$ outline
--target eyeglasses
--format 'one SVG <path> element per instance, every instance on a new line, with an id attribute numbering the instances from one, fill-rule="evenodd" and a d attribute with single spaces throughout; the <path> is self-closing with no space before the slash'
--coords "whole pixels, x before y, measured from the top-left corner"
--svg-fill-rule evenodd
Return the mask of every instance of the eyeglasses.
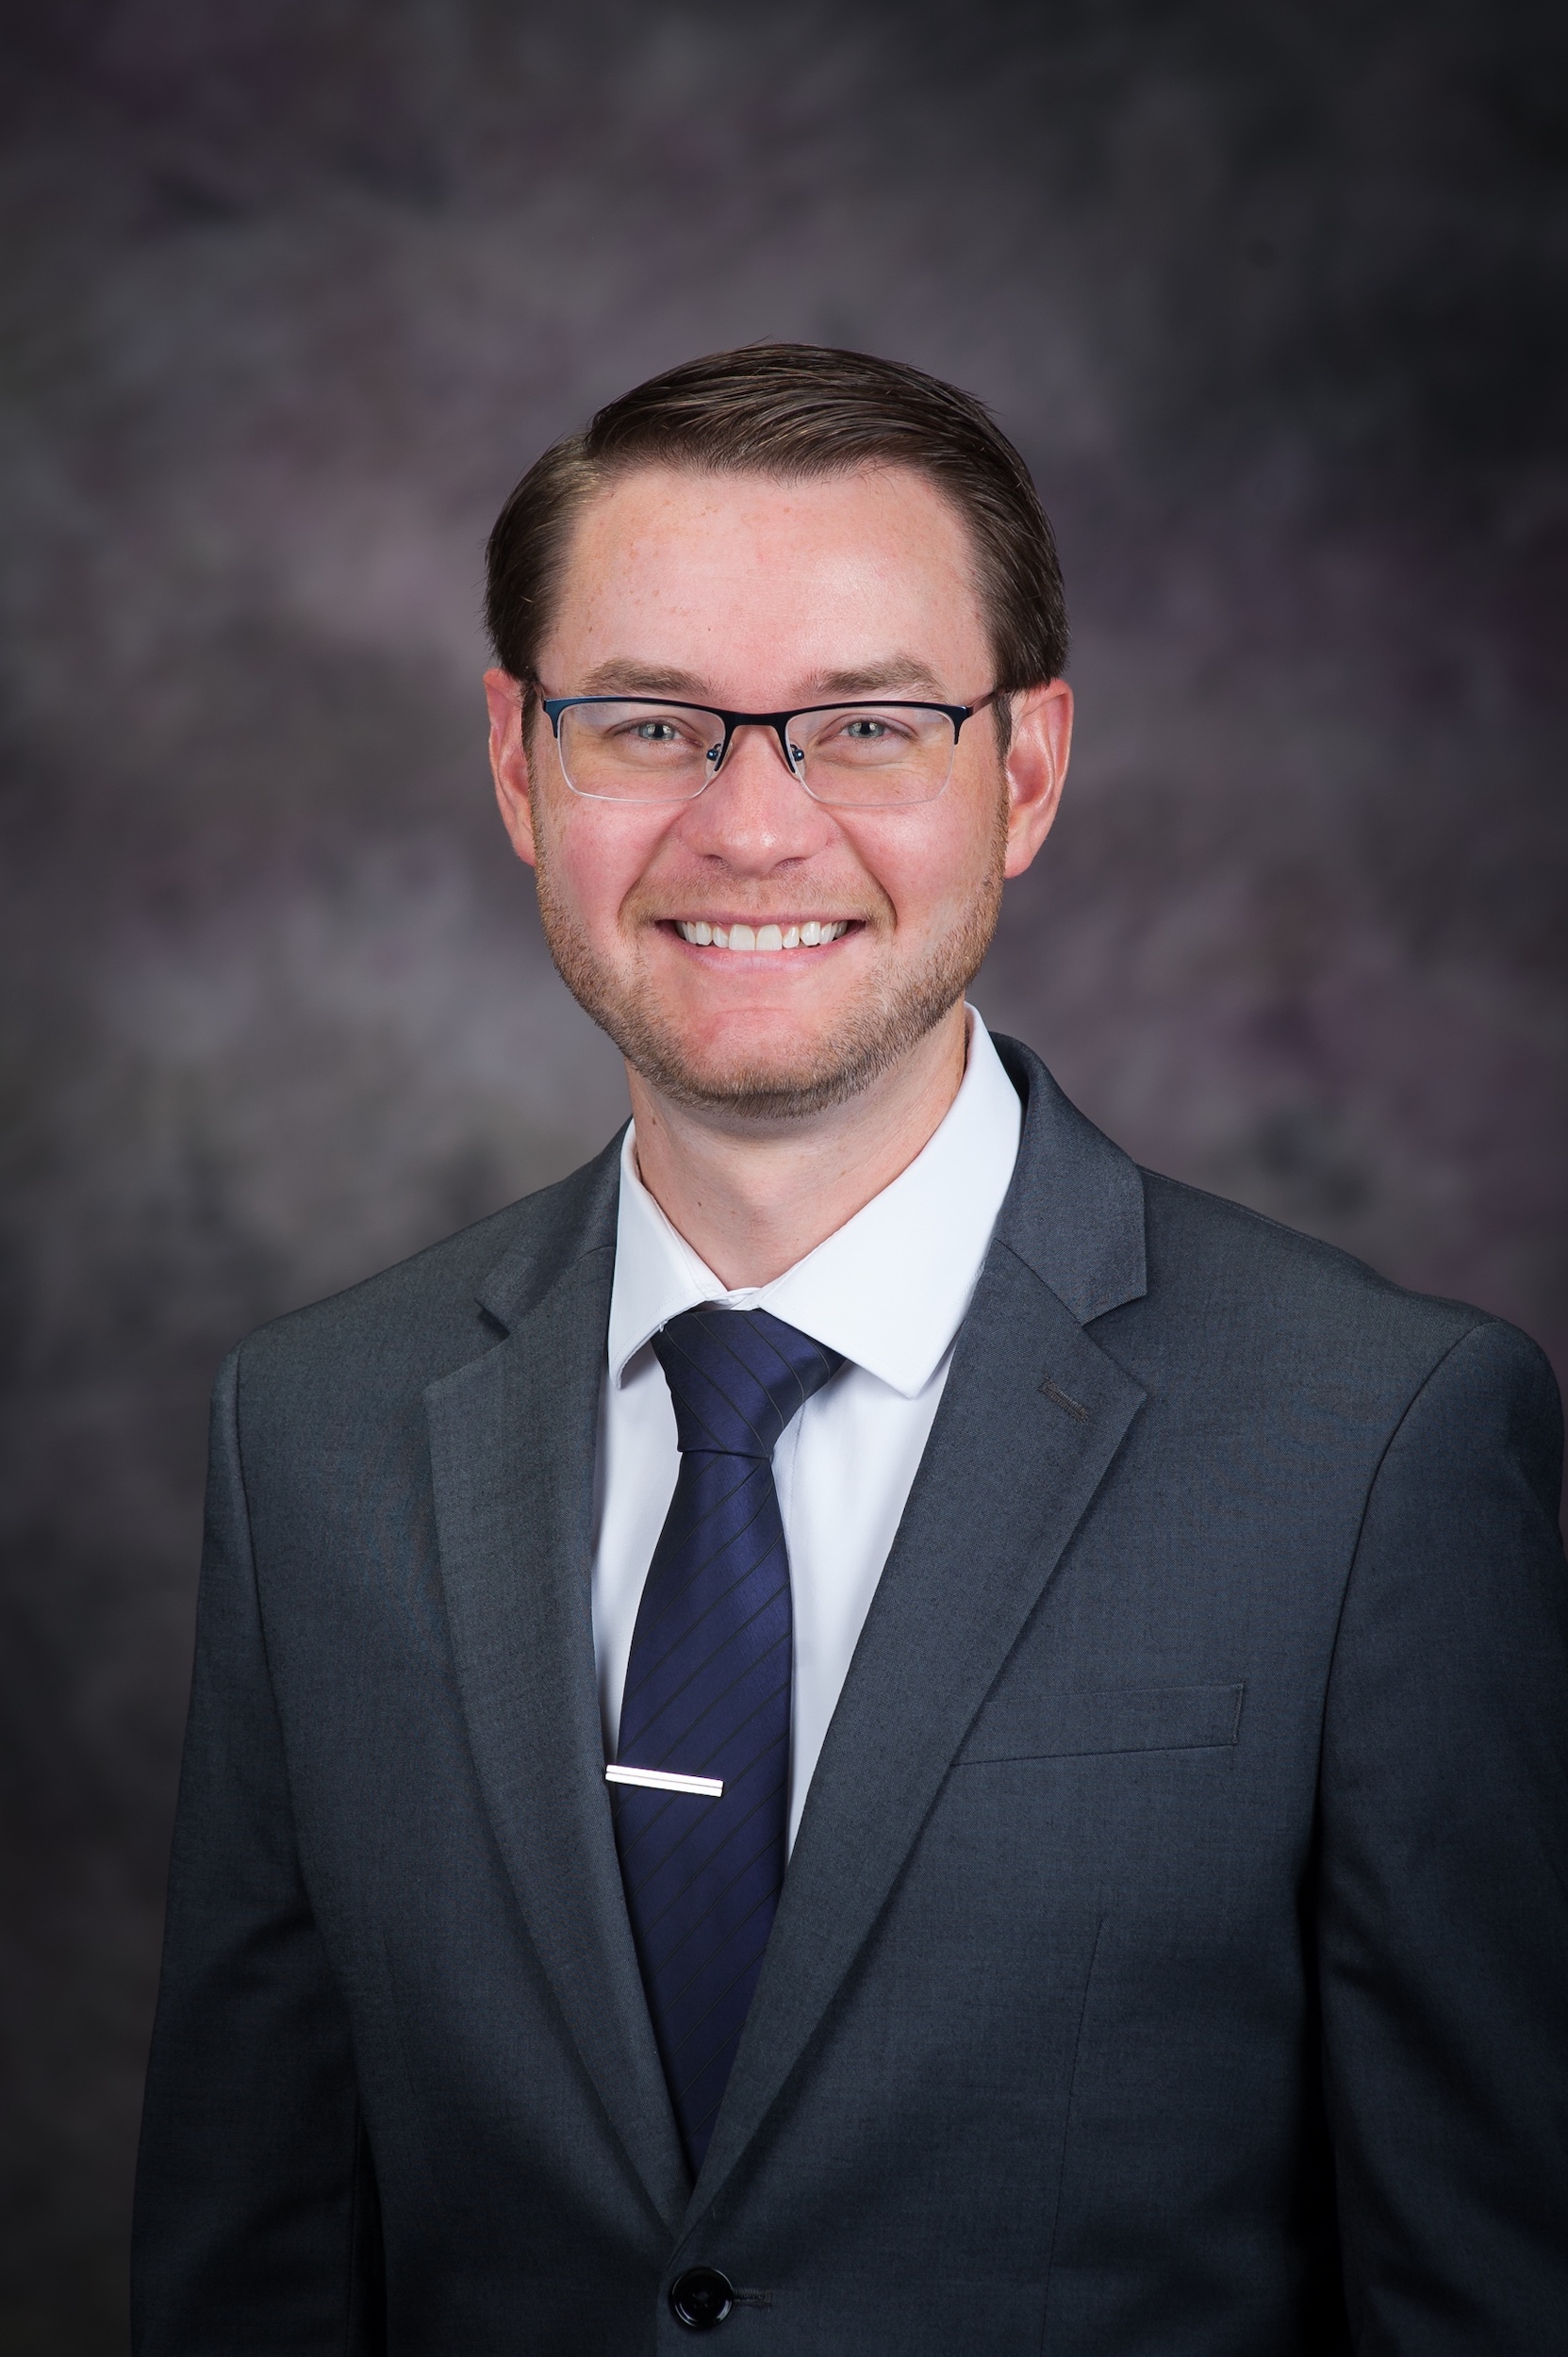
<path id="1" fill-rule="evenodd" d="M 960 728 L 1001 692 L 994 689 L 972 705 L 887 701 L 848 701 L 772 714 L 722 711 L 655 698 L 592 696 L 540 699 L 556 741 L 563 776 L 572 793 L 588 798 L 643 804 L 695 800 L 722 768 L 737 728 L 756 726 L 773 730 L 788 770 L 814 799 L 830 807 L 886 808 L 915 805 L 937 799 L 950 779 Z"/>

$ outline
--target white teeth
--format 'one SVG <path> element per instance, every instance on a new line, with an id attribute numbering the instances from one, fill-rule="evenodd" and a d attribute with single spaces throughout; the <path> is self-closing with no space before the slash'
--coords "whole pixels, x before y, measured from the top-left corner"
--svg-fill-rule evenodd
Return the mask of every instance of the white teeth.
<path id="1" fill-rule="evenodd" d="M 733 950 L 772 952 L 831 944 L 849 931 L 850 920 L 812 921 L 782 928 L 776 924 L 766 924 L 756 930 L 743 923 L 727 928 L 701 920 L 677 920 L 677 928 L 683 939 L 693 946 L 711 946 Z"/>

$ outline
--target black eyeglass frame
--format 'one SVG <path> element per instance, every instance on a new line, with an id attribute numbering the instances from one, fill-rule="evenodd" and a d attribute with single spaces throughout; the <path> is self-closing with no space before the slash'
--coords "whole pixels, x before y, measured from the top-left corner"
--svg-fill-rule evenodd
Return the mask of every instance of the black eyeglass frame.
<path id="1" fill-rule="evenodd" d="M 777 736 L 786 769 L 806 793 L 810 793 L 785 733 L 791 720 L 817 713 L 909 709 L 940 712 L 952 725 L 955 753 L 960 730 L 969 718 L 994 702 L 1003 691 L 995 687 L 971 704 L 948 704 L 925 699 L 837 699 L 816 705 L 766 713 L 728 711 L 693 700 L 623 694 L 602 694 L 539 698 L 539 704 L 549 720 L 558 748 L 561 715 L 573 706 L 613 703 L 633 703 L 655 708 L 707 713 L 724 725 L 720 745 L 706 751 L 709 772 L 695 794 L 657 799 L 683 802 L 697 799 L 724 766 L 736 728 L 743 726 L 769 727 Z M 569 790 L 586 799 L 635 800 L 643 798 L 590 795 L 573 785 L 562 764 L 562 772 Z M 842 807 L 900 807 L 889 805 L 844 803 Z M 937 799 L 950 779 L 950 766 L 948 779 L 930 799 Z"/>

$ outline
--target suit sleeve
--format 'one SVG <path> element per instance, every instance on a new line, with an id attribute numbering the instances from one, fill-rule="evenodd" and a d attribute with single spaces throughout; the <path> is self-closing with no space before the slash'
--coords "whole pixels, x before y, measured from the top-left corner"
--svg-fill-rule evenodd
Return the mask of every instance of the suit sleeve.
<path id="1" fill-rule="evenodd" d="M 1561 1470 L 1561 1422 L 1554 1381 L 1542 1355 L 1516 1330 L 1490 1321 L 1474 1327 L 1431 1373 L 1392 1439 L 1372 1489 L 1345 1604 L 1328 1699 L 1322 1772 L 1319 1941 L 1326 2080 L 1352 2345 L 1364 2357 L 1560 2357 L 1568 2344 L 1568 1579 L 1556 1523 Z"/>
<path id="2" fill-rule="evenodd" d="M 383 2347 L 378 2314 L 380 2268 L 373 2182 L 359 2116 L 346 2015 L 311 1914 L 297 1858 L 284 1752 L 259 1618 L 239 1451 L 238 1351 L 223 1368 L 215 1392 L 194 1674 L 173 1845 L 163 1966 L 142 2123 L 133 2244 L 134 2345 L 139 2357 L 233 2357 L 239 2351 L 360 2357 Z"/>

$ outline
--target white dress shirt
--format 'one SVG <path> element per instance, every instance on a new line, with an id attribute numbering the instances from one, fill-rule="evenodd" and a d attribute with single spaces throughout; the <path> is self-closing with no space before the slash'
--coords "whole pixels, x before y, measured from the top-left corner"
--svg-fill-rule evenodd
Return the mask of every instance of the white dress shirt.
<path id="1" fill-rule="evenodd" d="M 607 1756 L 614 1757 L 626 1669 L 643 1583 L 673 1493 L 679 1462 L 673 1404 L 650 1340 L 671 1317 L 702 1304 L 766 1310 L 843 1355 L 847 1364 L 790 1421 L 774 1450 L 773 1468 L 790 1566 L 793 1605 L 792 1740 L 789 1839 L 792 1846 L 813 1772 L 942 1395 L 953 1347 L 1012 1176 L 1021 1128 L 1021 1104 L 977 1013 L 971 1008 L 966 1071 L 951 1108 L 918 1157 L 887 1187 L 793 1268 L 762 1288 L 726 1289 L 676 1230 L 639 1178 L 631 1129 L 623 1146 L 606 1373 L 601 1402 L 592 1582 L 593 1630 Z"/>

